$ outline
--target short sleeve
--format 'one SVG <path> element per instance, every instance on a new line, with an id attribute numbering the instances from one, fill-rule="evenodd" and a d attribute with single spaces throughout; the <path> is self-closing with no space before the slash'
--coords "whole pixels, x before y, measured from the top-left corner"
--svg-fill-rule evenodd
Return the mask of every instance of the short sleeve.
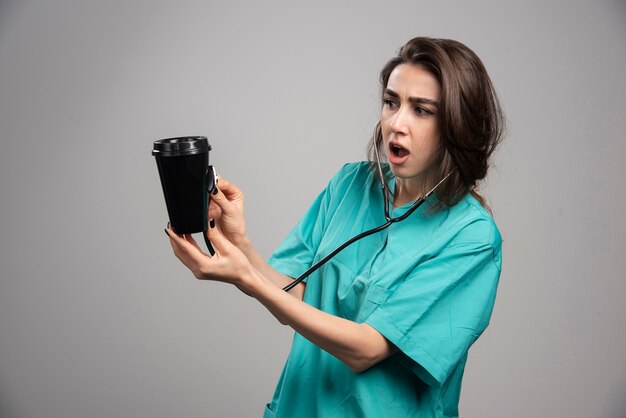
<path id="1" fill-rule="evenodd" d="M 287 236 L 272 255 L 268 261 L 271 266 L 282 273 L 290 277 L 296 278 L 310 267 L 322 238 L 323 234 L 329 197 L 328 187 L 318 195 L 305 214 Z"/>
<path id="2" fill-rule="evenodd" d="M 340 194 L 338 190 L 345 186 L 346 180 L 358 170 L 360 165 L 356 163 L 347 163 L 333 177 L 324 190 L 320 193 L 304 215 L 279 246 L 268 261 L 271 266 L 285 275 L 296 278 L 306 271 L 312 264 L 325 232 L 336 201 L 335 197 Z"/>
<path id="3" fill-rule="evenodd" d="M 417 265 L 406 279 L 396 288 L 374 301 L 378 305 L 365 321 L 398 347 L 400 360 L 430 386 L 441 386 L 455 370 L 457 365 L 464 359 L 469 348 L 487 326 L 493 307 L 500 274 L 500 241 L 481 243 L 467 241 L 462 237 L 447 245 L 439 254 Z"/>

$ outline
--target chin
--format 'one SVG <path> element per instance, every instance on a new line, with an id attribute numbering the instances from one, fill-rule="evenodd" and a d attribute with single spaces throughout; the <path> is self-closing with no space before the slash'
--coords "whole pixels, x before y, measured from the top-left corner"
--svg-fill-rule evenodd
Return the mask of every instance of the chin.
<path id="1" fill-rule="evenodd" d="M 399 178 L 410 178 L 415 177 L 419 175 L 419 170 L 406 166 L 406 164 L 400 165 L 389 164 L 390 169 L 395 176 Z"/>
<path id="2" fill-rule="evenodd" d="M 392 172 L 396 178 L 404 181 L 408 181 L 412 183 L 416 181 L 420 184 L 424 181 L 427 174 L 427 170 L 420 170 L 419 168 L 403 166 L 394 166 L 390 164 L 390 167 Z"/>

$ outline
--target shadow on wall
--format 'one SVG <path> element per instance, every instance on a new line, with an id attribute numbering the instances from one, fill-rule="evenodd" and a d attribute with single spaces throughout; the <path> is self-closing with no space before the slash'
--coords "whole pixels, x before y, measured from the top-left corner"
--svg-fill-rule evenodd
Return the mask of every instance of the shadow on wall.
<path id="1" fill-rule="evenodd" d="M 612 393 L 609 394 L 608 400 L 605 413 L 599 416 L 610 418 L 626 417 L 626 398 L 622 391 L 625 386 L 626 388 L 626 379 L 624 379 L 621 384 L 614 387 Z M 626 11 L 626 6 L 624 10 Z"/>
<path id="2" fill-rule="evenodd" d="M 15 6 L 17 6 L 18 2 L 18 0 L 0 0 L 0 23 L 4 22 L 9 17 L 11 12 L 14 11 Z"/>
<path id="3" fill-rule="evenodd" d="M 18 0 L 0 0 L 0 41 L 2 38 L 2 28 L 6 28 L 8 26 L 7 23 L 17 8 Z"/>
<path id="4" fill-rule="evenodd" d="M 3 390 L 2 384 L 0 387 L 0 417 L 5 418 L 20 418 L 16 412 L 13 408 L 10 401 Z M 4 9 L 0 8 L 0 12 Z M 1 19 L 0 22 L 1 24 Z"/>

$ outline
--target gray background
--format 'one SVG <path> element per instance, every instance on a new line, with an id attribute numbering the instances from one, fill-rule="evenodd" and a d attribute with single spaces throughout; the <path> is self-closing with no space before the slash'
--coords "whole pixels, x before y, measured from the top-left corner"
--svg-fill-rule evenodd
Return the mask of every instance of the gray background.
<path id="1" fill-rule="evenodd" d="M 258 417 L 272 394 L 293 335 L 253 300 L 226 285 L 196 281 L 174 257 L 163 231 L 167 217 L 151 148 L 154 139 L 190 134 L 207 135 L 214 149 L 210 157 L 222 175 L 239 184 L 246 194 L 249 234 L 267 257 L 342 163 L 361 159 L 378 111 L 378 71 L 406 40 L 417 35 L 449 37 L 464 41 L 483 58 L 508 114 L 509 134 L 496 156 L 495 166 L 484 188 L 504 238 L 504 268 L 491 326 L 471 351 L 460 406 L 464 417 L 626 417 L 626 282 L 625 170 L 622 160 L 626 150 L 626 6 L 624 1 L 569 1 L 347 2 L 71 1 L 4 1 L 0 2 L 0 417 L 5 418 L 142 417 Z"/>

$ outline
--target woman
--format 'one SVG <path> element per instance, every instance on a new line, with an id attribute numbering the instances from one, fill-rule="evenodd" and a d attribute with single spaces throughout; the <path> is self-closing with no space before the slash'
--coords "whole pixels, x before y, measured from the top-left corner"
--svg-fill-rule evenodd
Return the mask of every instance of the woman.
<path id="1" fill-rule="evenodd" d="M 218 252 L 212 258 L 203 253 L 190 236 L 180 236 L 167 229 L 175 253 L 197 278 L 229 282 L 260 302 L 280 321 L 298 331 L 272 401 L 267 405 L 264 417 L 457 417 L 461 381 L 469 347 L 486 328 L 491 314 L 501 267 L 501 239 L 497 228 L 474 187 L 487 174 L 488 160 L 501 137 L 503 122 L 500 106 L 488 76 L 479 58 L 463 44 L 452 40 L 422 38 L 411 39 L 381 71 L 382 105 L 380 120 L 370 144 L 370 162 L 383 158 L 382 169 L 373 162 L 348 163 L 338 172 L 266 264 L 247 238 L 243 213 L 243 196 L 239 189 L 223 179 L 213 197 L 209 237 Z M 387 222 L 385 192 L 391 202 L 388 218 L 397 218 L 415 209 L 408 217 L 349 246 L 287 293 L 281 289 L 352 236 Z M 414 209 L 412 202 L 429 195 L 421 207 Z M 381 180 L 386 186 L 381 194 Z"/>

